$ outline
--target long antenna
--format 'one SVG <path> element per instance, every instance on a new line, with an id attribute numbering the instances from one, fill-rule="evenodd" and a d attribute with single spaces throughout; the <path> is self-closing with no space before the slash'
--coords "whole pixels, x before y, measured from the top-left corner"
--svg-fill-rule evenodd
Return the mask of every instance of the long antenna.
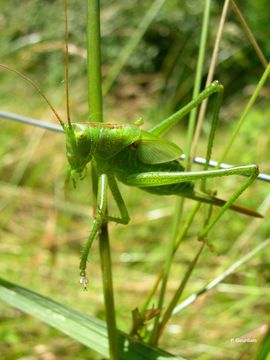
<path id="1" fill-rule="evenodd" d="M 71 127 L 70 112 L 69 93 L 69 59 L 68 52 L 69 54 L 68 45 L 68 25 L 67 6 L 67 0 L 64 0 L 64 7 L 65 27 L 65 67 L 66 87 L 66 103 L 67 119 L 69 127 Z"/>
<path id="2" fill-rule="evenodd" d="M 16 70 L 8 66 L 1 64 L 0 63 L 0 68 L 1 68 L 14 73 L 23 79 L 31 85 L 40 95 L 45 101 L 48 105 L 58 120 L 62 127 L 62 128 L 64 127 L 64 123 L 61 118 L 60 116 L 55 109 L 44 93 L 41 90 L 34 82 L 34 81 L 30 79 L 30 78 Z"/>

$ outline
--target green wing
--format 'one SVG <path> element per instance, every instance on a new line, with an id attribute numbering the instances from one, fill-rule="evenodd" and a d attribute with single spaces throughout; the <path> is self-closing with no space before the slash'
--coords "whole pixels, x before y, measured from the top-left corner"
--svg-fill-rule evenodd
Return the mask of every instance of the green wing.
<path id="1" fill-rule="evenodd" d="M 144 139 L 142 138 L 138 145 L 137 151 L 140 161 L 146 164 L 156 164 L 168 162 L 179 158 L 183 152 L 179 147 L 170 141 L 158 138 Z"/>

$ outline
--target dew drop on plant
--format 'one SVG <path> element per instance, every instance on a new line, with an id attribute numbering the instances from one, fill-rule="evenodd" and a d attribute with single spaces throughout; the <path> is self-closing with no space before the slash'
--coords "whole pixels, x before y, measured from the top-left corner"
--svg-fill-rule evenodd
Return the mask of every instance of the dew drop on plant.
<path id="1" fill-rule="evenodd" d="M 87 288 L 88 280 L 85 276 L 81 276 L 80 279 L 80 281 L 79 281 L 81 285 L 83 285 L 85 291 Z"/>

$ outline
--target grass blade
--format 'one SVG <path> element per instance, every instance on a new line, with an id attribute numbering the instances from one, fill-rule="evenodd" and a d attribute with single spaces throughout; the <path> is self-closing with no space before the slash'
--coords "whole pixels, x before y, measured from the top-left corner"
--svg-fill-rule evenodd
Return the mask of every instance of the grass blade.
<path id="1" fill-rule="evenodd" d="M 28 314 L 33 316 L 92 349 L 103 356 L 108 357 L 109 353 L 106 323 L 102 321 L 74 310 L 66 307 L 50 299 L 32 291 L 0 278 L 0 299 L 12 306 Z M 120 359 L 137 360 L 152 360 L 183 359 L 158 349 L 133 341 L 126 335 L 119 331 L 118 334 L 118 346 Z"/>
<path id="2" fill-rule="evenodd" d="M 268 360 L 270 357 L 270 327 L 268 327 L 268 330 L 266 334 L 259 347 L 255 360 Z"/>

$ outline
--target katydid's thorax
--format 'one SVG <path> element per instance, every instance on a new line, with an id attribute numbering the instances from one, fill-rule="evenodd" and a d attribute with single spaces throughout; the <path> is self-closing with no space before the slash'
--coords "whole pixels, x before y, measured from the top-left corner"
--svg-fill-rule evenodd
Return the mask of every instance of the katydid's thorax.
<path id="1" fill-rule="evenodd" d="M 135 125 L 127 125 L 104 123 L 73 123 L 71 128 L 67 126 L 65 128 L 66 138 L 67 158 L 72 169 L 78 172 L 82 172 L 85 167 L 93 158 L 100 163 L 104 162 L 105 163 L 127 147 L 137 141 L 140 137 L 141 131 L 139 127 Z"/>

